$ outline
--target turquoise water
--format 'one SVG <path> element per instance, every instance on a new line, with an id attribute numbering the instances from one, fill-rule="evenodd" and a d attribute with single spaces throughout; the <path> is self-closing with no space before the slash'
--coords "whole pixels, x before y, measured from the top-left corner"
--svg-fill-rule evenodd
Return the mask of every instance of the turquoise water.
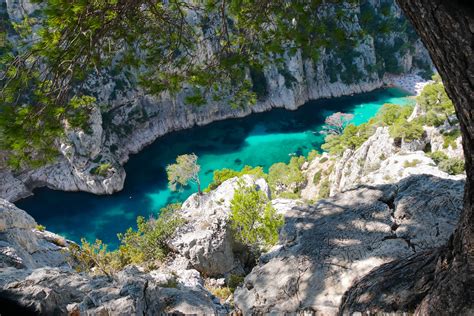
<path id="1" fill-rule="evenodd" d="M 198 127 L 164 136 L 138 154 L 131 157 L 125 168 L 127 175 L 124 190 L 111 196 L 97 196 L 89 193 L 56 191 L 45 188 L 37 189 L 34 196 L 17 202 L 18 206 L 31 214 L 38 222 L 50 230 L 77 241 L 82 237 L 92 240 L 98 238 L 114 246 L 117 242 L 116 234 L 134 225 L 137 215 L 148 216 L 155 213 L 162 207 L 169 203 L 185 199 L 196 190 L 193 186 L 182 192 L 171 192 L 167 187 L 165 167 L 174 161 L 177 155 L 193 152 L 199 156 L 201 182 L 205 188 L 212 179 L 213 171 L 217 169 L 228 168 L 240 170 L 244 165 L 261 166 L 266 170 L 275 162 L 288 162 L 292 155 L 305 155 L 313 149 L 319 150 L 324 138 L 319 133 L 326 116 L 338 111 L 354 113 L 354 124 L 360 124 L 370 119 L 384 103 L 406 104 L 411 102 L 406 93 L 398 89 L 390 88 L 354 96 L 309 102 L 295 111 L 276 109 L 269 112 L 256 114 L 245 118 L 220 121 L 203 127 Z"/>

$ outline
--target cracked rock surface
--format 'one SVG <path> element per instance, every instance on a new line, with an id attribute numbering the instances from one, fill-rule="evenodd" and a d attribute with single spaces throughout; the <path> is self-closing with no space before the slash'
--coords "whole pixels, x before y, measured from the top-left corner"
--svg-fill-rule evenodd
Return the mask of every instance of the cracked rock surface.
<path id="1" fill-rule="evenodd" d="M 443 179 L 428 175 L 413 175 L 394 184 L 374 186 L 363 186 L 341 193 L 310 206 L 304 205 L 295 205 L 285 213 L 286 222 L 281 234 L 280 244 L 275 247 L 261 258 L 260 262 L 245 279 L 244 285 L 235 291 L 235 304 L 244 314 L 253 313 L 276 313 L 309 311 L 324 314 L 336 314 L 343 294 L 355 280 L 361 278 L 374 268 L 391 261 L 442 245 L 454 229 L 462 206 L 464 180 Z"/>

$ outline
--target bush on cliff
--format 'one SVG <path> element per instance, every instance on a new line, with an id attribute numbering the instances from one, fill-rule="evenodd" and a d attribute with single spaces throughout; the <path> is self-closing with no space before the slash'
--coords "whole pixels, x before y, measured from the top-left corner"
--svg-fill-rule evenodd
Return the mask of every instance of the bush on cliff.
<path id="1" fill-rule="evenodd" d="M 262 167 L 253 167 L 245 165 L 242 170 L 238 171 L 232 169 L 226 168 L 219 170 L 215 170 L 213 174 L 213 180 L 203 192 L 208 192 L 215 189 L 225 181 L 234 177 L 240 177 L 247 174 L 256 176 L 258 178 L 266 178 L 266 174 L 264 172 Z"/>
<path id="2" fill-rule="evenodd" d="M 443 171 L 451 175 L 454 175 L 463 173 L 465 169 L 465 163 L 463 159 L 457 158 L 449 158 L 451 159 L 441 161 L 438 166 Z"/>
<path id="3" fill-rule="evenodd" d="M 346 149 L 350 149 L 355 150 L 363 143 L 374 133 L 375 129 L 374 125 L 372 121 L 357 126 L 353 124 L 348 125 L 344 130 L 344 132 L 340 135 L 330 135 L 325 138 L 325 143 L 320 147 L 324 150 L 328 152 L 332 155 L 341 155 Z"/>
<path id="4" fill-rule="evenodd" d="M 291 157 L 289 164 L 281 163 L 275 163 L 269 168 L 268 181 L 273 193 L 274 192 L 280 194 L 284 192 L 291 193 L 298 193 L 300 187 L 306 180 L 301 170 L 302 164 L 306 161 L 304 157 L 300 156 L 301 157 Z"/>
<path id="5" fill-rule="evenodd" d="M 161 209 L 159 217 L 146 220 L 141 216 L 137 218 L 137 230 L 130 228 L 123 234 L 118 234 L 120 241 L 120 245 L 118 249 L 114 251 L 107 251 L 107 245 L 100 240 L 91 243 L 84 239 L 81 240 L 81 245 L 72 244 L 69 248 L 70 250 L 71 265 L 78 271 L 87 272 L 93 272 L 99 274 L 104 274 L 110 277 L 115 272 L 130 264 L 140 264 L 145 262 L 149 265 L 153 266 L 155 260 L 164 260 L 169 251 L 166 242 L 174 233 L 178 227 L 182 225 L 185 221 L 175 213 L 180 207 L 180 203 L 175 203 L 167 206 Z"/>
<path id="6" fill-rule="evenodd" d="M 436 151 L 429 154 L 429 157 L 438 165 L 439 169 L 451 175 L 454 175 L 463 173 L 465 169 L 465 164 L 463 159 L 457 158 L 449 158 L 444 152 L 440 151 Z"/>
<path id="7" fill-rule="evenodd" d="M 234 196 L 231 202 L 231 214 L 230 218 L 233 231 L 237 239 L 257 252 L 263 249 L 268 248 L 273 245 L 278 241 L 279 231 L 281 227 L 284 223 L 284 219 L 282 215 L 276 213 L 276 210 L 272 207 L 271 203 L 262 191 L 258 191 L 255 187 L 241 184 L 241 187 L 235 191 Z"/>
<path id="8" fill-rule="evenodd" d="M 151 217 L 147 220 L 140 216 L 137 219 L 137 231 L 130 228 L 123 234 L 117 235 L 121 243 L 118 250 L 118 254 L 123 265 L 131 263 L 141 263 L 145 261 L 161 260 L 165 258 L 169 250 L 167 246 L 166 242 L 174 233 L 178 227 L 182 225 L 185 221 L 175 212 L 182 206 L 178 203 L 174 203 L 162 208 L 158 218 Z"/>
<path id="9" fill-rule="evenodd" d="M 450 121 L 449 116 L 453 115 L 455 112 L 454 106 L 452 102 L 449 98 L 445 90 L 439 74 L 437 74 L 432 77 L 433 82 L 425 86 L 420 94 L 417 98 L 417 101 L 421 108 L 427 115 L 434 116 L 438 117 L 439 119 L 446 120 Z"/>

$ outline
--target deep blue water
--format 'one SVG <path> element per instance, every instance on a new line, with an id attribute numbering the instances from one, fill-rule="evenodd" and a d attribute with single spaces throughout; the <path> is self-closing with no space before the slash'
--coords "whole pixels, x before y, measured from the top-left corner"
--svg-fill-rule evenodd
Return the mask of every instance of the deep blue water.
<path id="1" fill-rule="evenodd" d="M 323 138 L 319 133 L 326 117 L 336 111 L 355 113 L 353 123 L 358 124 L 365 122 L 372 117 L 384 103 L 392 103 L 405 104 L 411 102 L 406 93 L 394 88 L 389 88 L 354 96 L 309 102 L 295 111 L 277 109 L 264 113 L 254 114 L 245 118 L 224 120 L 204 126 L 173 133 L 160 138 L 138 154 L 132 156 L 125 166 L 127 174 L 124 190 L 111 196 L 97 196 L 89 193 L 56 191 L 45 188 L 36 189 L 33 196 L 17 202 L 17 206 L 25 210 L 48 229 L 78 242 L 82 236 L 92 241 L 96 237 L 113 246 L 117 243 L 116 234 L 134 225 L 137 216 L 155 214 L 162 207 L 171 202 L 182 201 L 195 191 L 194 186 L 182 192 L 171 192 L 167 187 L 166 166 L 174 161 L 177 155 L 193 152 L 198 155 L 201 168 L 201 182 L 205 188 L 212 179 L 213 170 L 224 168 L 240 169 L 245 165 L 262 166 L 267 170 L 274 162 L 288 162 L 292 155 L 305 155 L 312 149 L 320 150 Z"/>

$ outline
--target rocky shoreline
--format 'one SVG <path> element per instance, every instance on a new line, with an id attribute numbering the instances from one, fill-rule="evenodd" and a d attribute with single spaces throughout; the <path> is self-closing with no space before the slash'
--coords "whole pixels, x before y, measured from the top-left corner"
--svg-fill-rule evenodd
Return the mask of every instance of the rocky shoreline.
<path id="1" fill-rule="evenodd" d="M 310 313 L 320 315 L 337 315 L 344 294 L 353 283 L 383 264 L 431 249 L 444 244 L 454 229 L 461 210 L 464 182 L 462 177 L 455 179 L 441 172 L 435 176 L 423 174 L 421 170 L 390 183 L 377 185 L 360 185 L 314 203 L 302 200 L 272 199 L 272 206 L 285 217 L 278 244 L 262 255 L 255 266 L 247 264 L 245 249 L 235 242 L 229 226 L 230 203 L 238 182 L 237 178 L 228 179 L 216 189 L 202 196 L 195 194 L 188 198 L 179 211 L 187 221 L 168 242 L 172 252 L 163 265 L 150 271 L 134 266 L 129 266 L 111 277 L 74 272 L 67 264 L 67 241 L 53 233 L 39 231 L 33 218 L 7 201 L 0 200 L 0 296 L 3 306 L 15 305 L 16 311 L 50 314 L 135 314 L 152 315 L 158 313 L 227 314 L 233 311 L 245 313 Z M 223 286 L 232 275 L 246 275 L 242 283 L 227 300 L 217 297 L 208 285 Z M 243 181 L 265 192 L 269 189 L 264 179 L 243 175 Z"/>
<path id="2" fill-rule="evenodd" d="M 341 86 L 330 87 L 321 95 L 306 96 L 299 101 L 294 100 L 289 103 L 275 102 L 271 100 L 264 102 L 259 102 L 256 106 L 242 110 L 227 109 L 223 111 L 218 104 L 213 108 L 197 109 L 198 113 L 188 114 L 184 108 L 181 115 L 172 118 L 156 114 L 148 117 L 147 121 L 135 127 L 131 135 L 124 138 L 119 138 L 115 135 L 114 141 L 108 140 L 106 145 L 96 139 L 103 140 L 105 132 L 102 127 L 102 119 L 97 116 L 91 116 L 91 125 L 96 132 L 95 135 L 86 135 L 81 131 L 70 132 L 70 142 L 62 142 L 61 149 L 63 154 L 56 163 L 33 170 L 27 170 L 17 174 L 9 170 L 0 170 L 0 198 L 13 202 L 31 195 L 34 188 L 46 186 L 53 189 L 67 191 L 83 191 L 98 194 L 111 194 L 122 190 L 126 175 L 122 166 L 128 161 L 130 154 L 136 154 L 160 137 L 169 133 L 197 126 L 202 126 L 220 120 L 243 117 L 256 113 L 268 111 L 274 108 L 284 108 L 290 110 L 295 110 L 310 100 L 350 95 L 367 92 L 383 87 L 393 86 L 411 92 L 419 92 L 418 87 L 429 82 L 416 75 L 409 74 L 402 76 L 390 76 L 386 80 L 345 87 Z M 100 157 L 106 162 L 112 165 L 107 175 L 104 177 L 91 174 L 90 160 Z M 147 104 L 149 97 L 143 97 L 139 104 Z M 118 149 L 115 153 L 109 152 L 115 145 Z M 399 84 L 412 81 L 416 85 Z M 216 113 L 214 117 L 210 117 L 207 113 Z M 155 108 L 166 113 L 166 109 Z M 197 110 L 190 108 L 191 112 Z"/>
<path id="3" fill-rule="evenodd" d="M 375 39 L 368 34 L 354 49 L 352 63 L 357 69 L 357 76 L 349 80 L 341 78 L 344 68 L 341 58 L 336 52 L 323 49 L 317 63 L 304 59 L 299 51 L 292 57 L 285 55 L 284 70 L 272 65 L 266 66 L 263 72 L 266 83 L 265 93 L 254 106 L 236 109 L 230 107 L 227 99 L 219 102 L 210 100 L 206 105 L 199 107 L 186 105 L 185 98 L 191 92 L 186 89 L 173 96 L 166 93 L 156 96 L 148 95 L 135 85 L 137 73 L 115 75 L 106 70 L 89 78 L 87 84 L 92 95 L 96 97 L 98 106 L 92 111 L 90 118 L 91 133 L 80 130 L 68 130 L 65 137 L 56 144 L 61 153 L 56 163 L 33 170 L 27 169 L 16 172 L 6 169 L 0 170 L 0 197 L 10 201 L 14 201 L 32 194 L 34 188 L 45 186 L 56 190 L 89 192 L 97 194 L 110 194 L 122 190 L 126 175 L 123 166 L 131 154 L 135 154 L 161 136 L 176 131 L 206 124 L 219 120 L 240 117 L 277 108 L 296 109 L 307 101 L 368 92 L 381 87 L 393 85 L 414 93 L 417 88 L 413 86 L 419 79 L 415 74 L 419 71 L 419 64 L 431 64 L 429 56 L 420 40 L 410 41 L 410 49 L 394 53 L 401 76 L 392 76 L 385 68 L 374 73 L 373 68 L 378 64 Z M 37 7 L 27 0 L 11 1 L 0 0 L 5 6 L 7 15 L 13 22 L 19 22 L 26 16 L 34 13 Z M 376 39 L 387 47 L 395 45 L 396 40 L 408 41 L 408 35 L 401 31 L 392 31 Z M 394 4 L 390 8 L 390 14 L 397 18 L 401 16 L 401 10 Z M 360 31 L 364 28 L 359 22 L 347 26 L 353 31 Z M 371 1 L 370 4 L 376 12 L 381 9 L 379 1 Z M 95 172 L 101 167 L 107 166 L 106 171 L 99 174 Z M 336 72 L 332 66 L 334 62 L 340 66 L 341 70 Z M 355 7 L 356 12 L 361 8 Z"/>

